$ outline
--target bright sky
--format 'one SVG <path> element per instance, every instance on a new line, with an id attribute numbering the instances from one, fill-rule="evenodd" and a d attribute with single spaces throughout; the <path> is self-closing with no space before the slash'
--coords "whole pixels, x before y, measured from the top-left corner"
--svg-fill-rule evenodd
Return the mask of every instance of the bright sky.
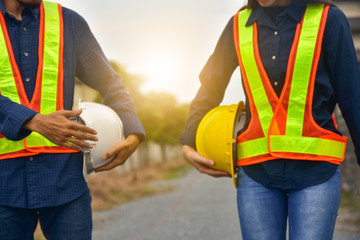
<path id="1" fill-rule="evenodd" d="M 99 1 L 91 0 L 58 0 L 63 6 L 74 10 L 85 18 L 108 59 L 116 61 L 126 66 L 131 73 L 145 75 L 147 80 L 142 88 L 142 92 L 153 91 L 166 91 L 175 95 L 180 102 L 190 102 L 195 95 L 200 85 L 198 76 L 202 68 L 213 51 L 221 32 L 232 15 L 244 4 L 244 0 L 184 0 L 180 1 L 158 0 L 103 0 Z M 236 70 L 231 81 L 222 104 L 236 103 L 244 97 L 241 83 L 239 70 Z"/>

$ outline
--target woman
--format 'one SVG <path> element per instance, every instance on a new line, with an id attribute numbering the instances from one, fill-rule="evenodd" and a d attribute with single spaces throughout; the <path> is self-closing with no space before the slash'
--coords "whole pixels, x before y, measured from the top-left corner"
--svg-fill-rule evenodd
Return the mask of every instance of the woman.
<path id="1" fill-rule="evenodd" d="M 348 23 L 345 16 L 331 1 L 271 0 L 249 0 L 246 6 L 237 14 L 230 19 L 219 40 L 215 50 L 200 74 L 201 86 L 192 103 L 186 128 L 181 137 L 184 156 L 197 170 L 215 177 L 226 177 L 230 174 L 209 168 L 215 163 L 210 159 L 202 158 L 195 150 L 195 133 L 201 118 L 211 109 L 220 104 L 233 71 L 240 65 L 243 84 L 246 96 L 246 112 L 247 120 L 237 139 L 239 152 L 236 164 L 239 168 L 237 196 L 239 216 L 243 239 L 248 240 L 286 239 L 287 217 L 289 221 L 289 239 L 324 240 L 332 239 L 340 200 L 341 187 L 339 167 L 343 157 L 346 140 L 336 128 L 331 116 L 337 102 L 349 129 L 355 146 L 357 158 L 360 164 L 360 76 L 360 72 Z M 266 117 L 270 111 L 270 118 Z"/>

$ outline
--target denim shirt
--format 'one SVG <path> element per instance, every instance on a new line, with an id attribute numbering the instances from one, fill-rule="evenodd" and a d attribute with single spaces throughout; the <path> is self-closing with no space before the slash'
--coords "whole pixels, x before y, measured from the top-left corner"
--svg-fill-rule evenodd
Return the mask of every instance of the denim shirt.
<path id="1" fill-rule="evenodd" d="M 133 101 L 118 75 L 111 67 L 85 20 L 80 15 L 69 9 L 63 7 L 64 33 L 64 55 L 63 59 L 64 71 L 64 107 L 67 111 L 72 109 L 74 93 L 74 82 L 76 77 L 89 86 L 99 91 L 104 99 L 104 103 L 114 109 L 119 115 L 123 122 L 125 136 L 136 132 L 143 141 L 145 134 L 144 129 L 136 114 Z M 83 193 L 87 187 L 82 175 L 82 153 L 73 153 L 71 154 L 39 154 L 34 156 L 12 159 L 0 160 L 0 205 L 25 208 L 36 208 L 60 205 L 75 199 Z M 39 39 L 40 9 L 24 9 L 22 13 L 22 20 L 20 21 L 6 11 L 1 0 L 0 9 L 5 19 L 16 61 L 20 71 L 27 97 L 31 100 L 35 87 L 38 62 L 38 45 Z M 23 129 L 22 125 L 37 113 L 22 105 L 16 104 L 0 94 L 0 133 L 11 140 L 19 140 L 29 135 L 30 131 Z"/>
<path id="2" fill-rule="evenodd" d="M 320 126 L 331 131 L 338 133 L 331 117 L 337 102 L 338 103 L 348 127 L 354 144 L 357 158 L 360 164 L 360 71 L 349 26 L 346 18 L 342 11 L 332 5 L 329 10 L 315 82 L 312 111 L 315 122 Z M 257 21 L 259 50 L 261 59 L 275 93 L 279 96 L 284 84 L 288 59 L 295 32 L 296 26 L 301 20 L 306 8 L 305 4 L 299 3 L 302 1 L 293 1 L 289 6 L 278 8 L 268 8 L 258 7 L 253 10 L 248 20 L 247 26 Z M 201 86 L 191 105 L 189 117 L 185 129 L 180 138 L 182 144 L 195 146 L 195 135 L 198 124 L 203 116 L 211 109 L 220 104 L 229 81 L 234 71 L 238 66 L 238 61 L 234 45 L 233 28 L 233 18 L 231 18 L 220 37 L 214 51 L 200 74 Z M 276 159 L 262 163 L 243 167 L 245 172 L 253 179 L 266 186 L 284 189 L 296 189 L 314 185 L 326 181 L 334 174 L 338 166 L 327 162 L 322 162 L 299 160 Z M 246 112 L 247 119 L 245 129 L 251 118 L 249 109 L 247 105 Z"/>

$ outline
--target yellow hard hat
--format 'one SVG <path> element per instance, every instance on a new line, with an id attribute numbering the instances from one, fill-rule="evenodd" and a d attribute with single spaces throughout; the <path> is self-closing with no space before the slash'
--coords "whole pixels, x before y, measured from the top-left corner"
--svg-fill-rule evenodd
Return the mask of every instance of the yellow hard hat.
<path id="1" fill-rule="evenodd" d="M 236 147 L 236 141 L 237 133 L 242 111 L 245 109 L 244 102 L 241 101 L 237 104 L 219 106 L 211 110 L 204 116 L 199 125 L 196 134 L 196 147 L 199 154 L 204 157 L 213 160 L 215 164 L 211 167 L 215 169 L 227 172 L 232 175 L 233 181 L 236 188 L 237 186 L 237 176 L 234 162 L 237 158 Z"/>

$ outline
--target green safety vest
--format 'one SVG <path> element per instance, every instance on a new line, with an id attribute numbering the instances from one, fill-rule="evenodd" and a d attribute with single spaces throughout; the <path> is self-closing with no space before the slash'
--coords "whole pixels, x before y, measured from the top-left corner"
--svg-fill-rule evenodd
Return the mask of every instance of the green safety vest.
<path id="1" fill-rule="evenodd" d="M 63 33 L 62 7 L 56 3 L 43 1 L 40 8 L 39 59 L 39 64 L 35 90 L 31 103 L 27 97 L 24 88 L 19 69 L 16 63 L 3 15 L 0 13 L 0 20 L 1 24 L 0 33 L 0 53 L 0 65 L 2 74 L 0 76 L 0 93 L 16 103 L 21 104 L 42 114 L 49 114 L 59 110 L 63 109 Z M 13 141 L 9 140 L 3 136 L 0 139 L 0 159 L 34 155 L 40 153 L 47 152 L 51 153 L 70 152 L 74 151 L 67 148 L 60 147 L 48 140 L 37 132 L 32 132 L 29 136 L 22 140 L 18 141 Z"/>
<path id="2" fill-rule="evenodd" d="M 332 163 L 339 164 L 343 161 L 346 147 L 346 138 L 328 130 L 322 128 L 315 123 L 312 114 L 312 101 L 316 72 L 320 54 L 323 34 L 329 7 L 322 4 L 308 4 L 302 22 L 298 24 L 291 52 L 289 58 L 286 80 L 280 98 L 275 94 L 261 61 L 258 50 L 256 22 L 249 26 L 245 25 L 251 13 L 251 9 L 246 9 L 238 13 L 234 18 L 234 34 L 239 63 L 245 88 L 249 101 L 251 120 L 247 129 L 237 137 L 238 166 L 249 165 L 279 158 L 301 160 L 327 161 Z"/>

